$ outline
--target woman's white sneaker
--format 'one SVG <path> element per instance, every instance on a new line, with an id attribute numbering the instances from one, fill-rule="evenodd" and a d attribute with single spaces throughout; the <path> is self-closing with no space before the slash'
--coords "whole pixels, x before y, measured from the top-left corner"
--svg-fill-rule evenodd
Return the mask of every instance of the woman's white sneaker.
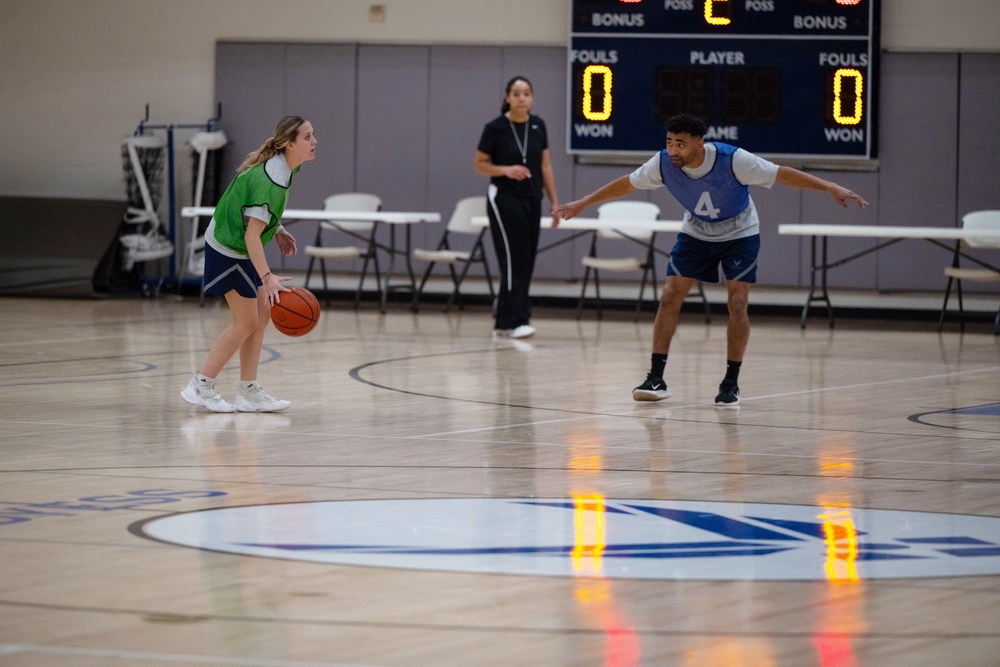
<path id="1" fill-rule="evenodd" d="M 255 382 L 252 386 L 248 388 L 241 386 L 238 391 L 235 403 L 236 410 L 243 412 L 275 412 L 284 410 L 290 406 L 290 401 L 279 399 L 268 394 L 260 385 Z"/>
<path id="2" fill-rule="evenodd" d="M 530 325 L 526 324 L 517 327 L 510 332 L 509 337 L 515 339 L 530 337 L 536 333 L 536 329 Z"/>
<path id="3" fill-rule="evenodd" d="M 202 406 L 213 412 L 224 413 L 231 413 L 236 411 L 236 408 L 222 397 L 216 389 L 213 383 L 199 383 L 198 376 L 193 376 L 185 388 L 181 393 L 182 398 L 191 405 Z"/>

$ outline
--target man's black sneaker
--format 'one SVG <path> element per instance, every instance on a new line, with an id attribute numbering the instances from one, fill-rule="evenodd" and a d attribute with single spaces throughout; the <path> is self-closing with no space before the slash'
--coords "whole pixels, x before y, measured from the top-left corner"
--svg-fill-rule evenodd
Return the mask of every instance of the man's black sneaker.
<path id="1" fill-rule="evenodd" d="M 723 381 L 719 388 L 719 392 L 715 399 L 715 406 L 733 407 L 738 406 L 740 402 L 739 396 L 740 392 L 738 385 L 734 382 Z"/>
<path id="2" fill-rule="evenodd" d="M 671 393 L 662 377 L 655 377 L 648 373 L 646 381 L 633 390 L 632 394 L 634 401 L 659 401 L 670 397 Z"/>

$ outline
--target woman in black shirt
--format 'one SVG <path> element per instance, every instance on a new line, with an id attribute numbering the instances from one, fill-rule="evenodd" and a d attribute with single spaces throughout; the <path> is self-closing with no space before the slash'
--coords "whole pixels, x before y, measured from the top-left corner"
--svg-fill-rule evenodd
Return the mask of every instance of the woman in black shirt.
<path id="1" fill-rule="evenodd" d="M 548 197 L 552 211 L 559 206 L 544 121 L 530 113 L 533 100 L 532 84 L 520 75 L 508 82 L 500 116 L 485 125 L 476 154 L 475 170 L 490 177 L 488 192 L 488 211 L 491 232 L 500 267 L 501 283 L 495 310 L 495 337 L 523 338 L 534 335 L 535 330 L 530 324 L 529 290 L 538 246 L 543 191 Z M 558 218 L 553 212 L 553 226 L 558 226 Z"/>

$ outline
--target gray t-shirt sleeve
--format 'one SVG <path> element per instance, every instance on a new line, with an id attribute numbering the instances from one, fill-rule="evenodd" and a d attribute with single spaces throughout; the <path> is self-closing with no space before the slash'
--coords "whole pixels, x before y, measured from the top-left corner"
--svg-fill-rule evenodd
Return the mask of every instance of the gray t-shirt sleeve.
<path id="1" fill-rule="evenodd" d="M 269 224 L 271 219 L 271 215 L 267 204 L 266 203 L 260 206 L 248 206 L 243 208 L 244 219 L 255 218 Z"/>
<path id="2" fill-rule="evenodd" d="M 755 185 L 770 188 L 774 185 L 779 167 L 775 164 L 743 149 L 737 149 L 733 155 L 733 172 L 739 182 L 745 185 Z"/>
<path id="3" fill-rule="evenodd" d="M 630 174 L 630 182 L 632 186 L 638 189 L 653 189 L 664 187 L 664 185 L 660 171 L 660 154 L 658 153 Z"/>

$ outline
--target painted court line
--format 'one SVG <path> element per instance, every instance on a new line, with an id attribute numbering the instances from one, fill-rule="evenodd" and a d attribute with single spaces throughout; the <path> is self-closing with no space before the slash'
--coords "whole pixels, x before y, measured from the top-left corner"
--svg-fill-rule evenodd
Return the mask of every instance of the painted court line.
<path id="1" fill-rule="evenodd" d="M 75 647 L 10 644 L 0 644 L 0 655 L 9 655 L 33 653 L 104 658 L 119 660 L 146 660 L 162 662 L 171 662 L 192 665 L 226 665 L 252 667 L 378 667 L 373 665 L 303 661 L 278 660 L 183 654 L 105 649 L 79 648 Z"/>

